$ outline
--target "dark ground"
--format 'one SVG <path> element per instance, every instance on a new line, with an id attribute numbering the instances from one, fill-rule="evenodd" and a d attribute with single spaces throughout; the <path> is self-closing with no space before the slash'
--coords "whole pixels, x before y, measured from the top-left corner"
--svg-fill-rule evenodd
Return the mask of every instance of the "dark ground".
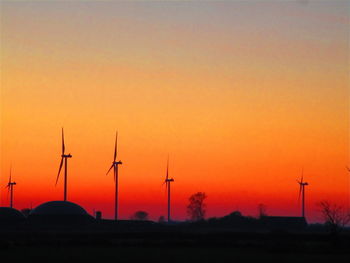
<path id="1" fill-rule="evenodd" d="M 198 262 L 331 262 L 350 262 L 350 237 L 347 233 L 335 238 L 325 233 L 250 233 L 218 231 L 205 232 L 199 231 L 185 231 L 181 229 L 173 228 L 156 232 L 122 231 L 77 231 L 64 229 L 27 231 L 0 231 L 0 262 L 38 261 L 43 262 L 65 262 L 69 261 L 84 262 Z"/>
<path id="2" fill-rule="evenodd" d="M 18 262 L 22 261 L 33 262 L 32 260 L 46 262 L 65 262 L 69 261 L 84 262 L 350 262 L 350 253 L 303 253 L 277 252 L 263 250 L 255 248 L 217 247 L 190 247 L 180 246 L 171 248 L 167 247 L 166 248 L 157 246 L 147 247 L 138 246 L 118 247 L 91 246 L 88 245 L 84 246 L 53 246 L 13 247 L 0 250 L 1 258 L 6 262 Z"/>

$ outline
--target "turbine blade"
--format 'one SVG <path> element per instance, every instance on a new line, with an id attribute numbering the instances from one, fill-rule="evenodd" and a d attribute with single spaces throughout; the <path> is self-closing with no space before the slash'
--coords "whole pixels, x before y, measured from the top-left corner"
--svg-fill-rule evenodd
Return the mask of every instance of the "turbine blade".
<path id="1" fill-rule="evenodd" d="M 11 165 L 10 170 L 9 180 L 8 184 L 10 184 L 12 180 L 12 167 Z"/>
<path id="2" fill-rule="evenodd" d="M 64 135 L 64 131 L 62 126 L 62 154 L 66 153 L 65 152 L 65 148 Z"/>
<path id="3" fill-rule="evenodd" d="M 168 180 L 169 174 L 169 156 L 168 154 L 167 163 L 166 176 L 166 182 Z"/>
<path id="4" fill-rule="evenodd" d="M 300 201 L 300 197 L 302 192 L 302 187 L 303 187 L 301 183 L 300 185 L 298 199 L 298 203 Z"/>
<path id="5" fill-rule="evenodd" d="M 106 174 L 107 175 L 114 166 L 114 165 L 113 163 Z"/>
<path id="6" fill-rule="evenodd" d="M 64 159 L 62 156 L 61 160 L 58 173 L 56 180 L 56 181 L 55 185 L 57 185 L 60 174 L 63 164 L 63 159 Z"/>
<path id="7" fill-rule="evenodd" d="M 301 181 L 302 184 L 303 182 L 304 172 L 304 168 L 302 168 Z"/>
<path id="8" fill-rule="evenodd" d="M 117 155 L 117 144 L 118 136 L 118 132 L 116 132 L 115 146 L 114 153 L 114 163 L 116 161 Z"/>
<path id="9" fill-rule="evenodd" d="M 349 172 L 350 172 L 350 168 L 348 166 L 346 167 Z"/>

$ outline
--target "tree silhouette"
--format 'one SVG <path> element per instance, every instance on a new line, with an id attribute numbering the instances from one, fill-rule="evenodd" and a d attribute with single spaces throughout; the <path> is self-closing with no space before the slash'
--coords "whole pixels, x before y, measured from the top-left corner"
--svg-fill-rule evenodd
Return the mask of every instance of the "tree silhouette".
<path id="1" fill-rule="evenodd" d="M 189 200 L 189 204 L 187 207 L 187 213 L 191 220 L 194 221 L 202 220 L 205 218 L 206 208 L 204 201 L 207 197 L 207 195 L 203 192 L 198 192 L 190 196 Z"/>
<path id="2" fill-rule="evenodd" d="M 144 211 L 136 211 L 131 217 L 132 220 L 140 220 L 138 221 L 148 220 L 148 213 Z"/>
<path id="3" fill-rule="evenodd" d="M 331 233 L 335 234 L 339 233 L 344 226 L 348 223 L 350 222 L 350 216 L 349 212 L 345 212 L 343 208 L 340 206 L 336 204 L 332 204 L 327 201 L 323 201 L 319 203 L 320 209 L 321 207 L 321 212 L 325 221 L 325 225 L 329 227 L 331 232 Z"/>

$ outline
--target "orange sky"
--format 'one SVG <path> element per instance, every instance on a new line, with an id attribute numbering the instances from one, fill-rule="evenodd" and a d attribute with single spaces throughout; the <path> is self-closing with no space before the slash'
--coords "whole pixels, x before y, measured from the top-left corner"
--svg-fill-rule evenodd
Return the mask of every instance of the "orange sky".
<path id="1" fill-rule="evenodd" d="M 170 153 L 170 173 L 175 179 L 173 186 L 173 218 L 186 219 L 187 198 L 194 192 L 203 191 L 207 193 L 208 216 L 221 216 L 239 209 L 245 214 L 256 215 L 259 202 L 266 204 L 268 213 L 275 215 L 299 215 L 297 180 L 303 166 L 306 180 L 311 184 L 307 189 L 307 214 L 312 221 L 320 220 L 316 202 L 327 200 L 347 206 L 349 198 L 349 175 L 344 168 L 348 163 L 348 117 L 349 59 L 348 54 L 349 4 L 345 2 L 295 3 L 223 2 L 218 3 L 184 2 L 123 3 L 103 2 L 57 2 L 53 3 L 31 2 L 1 2 L 1 156 L 0 190 L 7 183 L 11 162 L 15 181 L 15 207 L 22 208 L 48 201 L 62 199 L 64 182 L 54 185 L 60 159 L 60 128 L 65 126 L 66 148 L 73 156 L 69 161 L 69 200 L 79 203 L 90 212 L 94 209 L 101 210 L 106 217 L 113 217 L 113 176 L 104 176 L 112 161 L 115 131 L 119 130 L 119 156 L 123 163 L 120 172 L 120 213 L 122 218 L 128 218 L 135 210 L 147 210 L 153 220 L 166 213 L 166 194 L 162 184 L 165 174 L 167 153 Z M 1 205 L 8 205 L 6 190 L 1 190 Z"/>

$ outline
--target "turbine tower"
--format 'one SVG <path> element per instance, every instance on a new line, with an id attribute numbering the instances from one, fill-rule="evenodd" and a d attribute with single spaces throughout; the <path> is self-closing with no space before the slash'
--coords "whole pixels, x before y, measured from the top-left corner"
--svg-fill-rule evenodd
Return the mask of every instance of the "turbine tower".
<path id="1" fill-rule="evenodd" d="M 171 222 L 171 190 L 171 182 L 174 182 L 174 180 L 173 178 L 169 178 L 169 156 L 167 160 L 166 176 L 165 180 L 163 184 L 167 185 L 166 186 L 168 196 L 167 201 L 168 201 L 167 206 L 168 212 L 167 210 L 168 218 L 168 222 Z"/>
<path id="2" fill-rule="evenodd" d="M 106 174 L 106 175 L 111 171 L 112 167 L 114 172 L 115 190 L 115 220 L 118 220 L 118 166 L 122 164 L 122 162 L 121 160 L 117 161 L 117 148 L 118 132 L 116 132 L 115 146 L 114 153 L 114 158 L 111 166 Z"/>
<path id="3" fill-rule="evenodd" d="M 12 182 L 12 177 L 11 170 L 12 170 L 10 167 L 10 172 L 9 181 L 6 187 L 7 189 L 8 187 L 8 192 L 10 195 L 10 208 L 13 208 L 13 191 L 14 189 L 13 188 L 15 184 L 16 186 L 16 182 Z"/>
<path id="4" fill-rule="evenodd" d="M 62 149 L 61 160 L 58 173 L 56 180 L 56 184 L 54 185 L 57 185 L 60 174 L 60 173 L 64 162 L 64 201 L 67 201 L 67 181 L 68 171 L 67 172 L 68 165 L 68 161 L 67 163 L 68 158 L 72 158 L 72 156 L 69 152 L 69 154 L 65 154 L 65 149 L 64 134 L 63 127 L 62 129 Z"/>
<path id="5" fill-rule="evenodd" d="M 348 165 L 347 167 L 346 167 L 348 172 L 350 173 L 350 169 Z M 349 184 L 349 186 L 350 186 L 350 185 Z M 350 199 L 349 200 L 350 202 Z"/>
<path id="6" fill-rule="evenodd" d="M 302 173 L 301 180 L 299 181 L 297 180 L 298 183 L 300 187 L 299 190 L 299 201 L 300 199 L 300 195 L 302 198 L 302 217 L 305 218 L 305 186 L 309 185 L 308 184 L 308 183 L 303 181 L 303 171 Z"/>

